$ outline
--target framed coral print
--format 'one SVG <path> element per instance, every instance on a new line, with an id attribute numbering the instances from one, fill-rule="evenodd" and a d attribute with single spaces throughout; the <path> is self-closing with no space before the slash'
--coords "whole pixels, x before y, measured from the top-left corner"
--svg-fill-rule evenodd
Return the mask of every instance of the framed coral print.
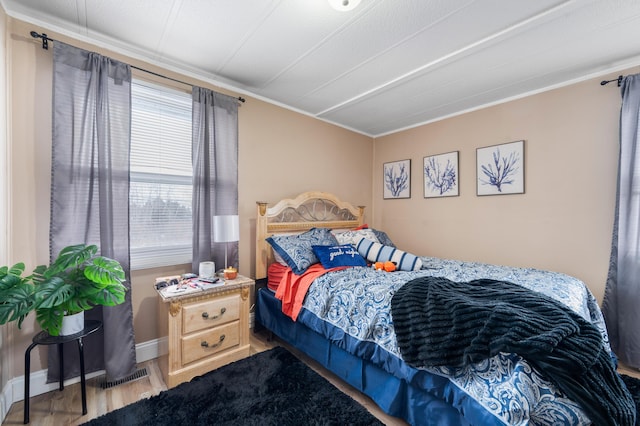
<path id="1" fill-rule="evenodd" d="M 477 149 L 477 196 L 490 195 L 519 194 L 524 193 L 524 140 L 509 143 L 491 146 Z"/>
<path id="2" fill-rule="evenodd" d="M 383 168 L 384 183 L 383 192 L 383 199 L 395 199 L 410 198 L 411 161 L 410 159 L 392 162 L 384 163 Z"/>
<path id="3" fill-rule="evenodd" d="M 459 151 L 424 157 L 423 164 L 424 188 L 424 197 L 429 198 L 459 196 L 459 187 L 458 183 L 459 179 Z"/>

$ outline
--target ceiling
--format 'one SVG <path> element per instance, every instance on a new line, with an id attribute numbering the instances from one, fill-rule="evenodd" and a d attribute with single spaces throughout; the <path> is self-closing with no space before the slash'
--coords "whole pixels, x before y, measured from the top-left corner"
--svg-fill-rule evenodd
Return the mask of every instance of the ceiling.
<path id="1" fill-rule="evenodd" d="M 486 106 L 635 66 L 640 64 L 640 0 L 363 0 L 357 8 L 348 12 L 335 11 L 325 0 L 0 0 L 8 15 L 33 24 L 36 31 L 53 31 L 95 44 L 234 91 L 298 111 L 373 137 L 380 136 Z"/>

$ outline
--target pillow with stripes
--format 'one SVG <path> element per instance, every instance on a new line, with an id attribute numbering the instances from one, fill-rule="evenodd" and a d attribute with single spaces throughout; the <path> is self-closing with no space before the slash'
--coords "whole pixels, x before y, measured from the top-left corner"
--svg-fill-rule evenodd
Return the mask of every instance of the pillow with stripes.
<path id="1" fill-rule="evenodd" d="M 382 244 L 363 238 L 358 242 L 357 249 L 361 256 L 362 256 L 371 262 L 378 262 L 391 261 L 396 263 L 397 270 L 408 271 L 414 271 L 422 268 L 422 260 L 415 255 L 411 254 L 390 246 L 386 246 Z"/>

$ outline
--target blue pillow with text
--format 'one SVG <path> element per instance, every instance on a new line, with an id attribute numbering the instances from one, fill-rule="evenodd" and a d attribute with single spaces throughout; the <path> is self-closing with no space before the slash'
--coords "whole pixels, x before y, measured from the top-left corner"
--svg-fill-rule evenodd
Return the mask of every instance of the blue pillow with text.
<path id="1" fill-rule="evenodd" d="M 344 245 L 322 246 L 316 245 L 312 246 L 313 251 L 320 262 L 325 269 L 343 266 L 367 266 L 366 261 L 352 244 L 344 244 Z"/>

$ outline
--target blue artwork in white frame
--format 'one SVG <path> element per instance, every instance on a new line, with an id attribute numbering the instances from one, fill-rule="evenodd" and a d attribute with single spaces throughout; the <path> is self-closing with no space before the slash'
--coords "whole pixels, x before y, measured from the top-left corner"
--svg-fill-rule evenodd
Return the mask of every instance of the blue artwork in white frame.
<path id="1" fill-rule="evenodd" d="M 518 194 L 524 193 L 524 140 L 486 147 L 477 149 L 477 196 L 489 195 Z"/>
<path id="2" fill-rule="evenodd" d="M 411 160 L 407 159 L 383 164 L 383 199 L 395 199 L 410 198 Z"/>
<path id="3" fill-rule="evenodd" d="M 459 154 L 458 150 L 453 152 L 424 157 L 423 162 L 424 186 L 424 198 L 444 197 L 455 196 L 459 196 L 459 163 L 458 158 Z"/>

